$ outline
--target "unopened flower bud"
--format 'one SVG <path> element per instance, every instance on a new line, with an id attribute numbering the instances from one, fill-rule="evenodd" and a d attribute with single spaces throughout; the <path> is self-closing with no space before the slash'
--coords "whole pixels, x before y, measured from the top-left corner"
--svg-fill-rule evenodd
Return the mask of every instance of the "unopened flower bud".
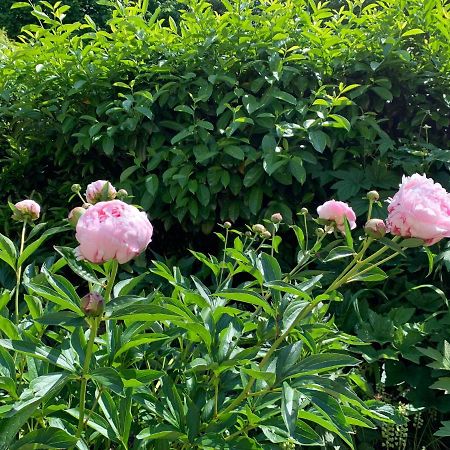
<path id="1" fill-rule="evenodd" d="M 12 206 L 13 210 L 13 214 L 12 219 L 23 222 L 34 221 L 38 219 L 40 215 L 40 205 L 32 200 L 24 200 L 19 202 Z"/>
<path id="2" fill-rule="evenodd" d="M 372 202 L 376 202 L 378 201 L 380 197 L 378 192 L 374 190 L 367 192 L 367 199 Z"/>
<path id="3" fill-rule="evenodd" d="M 82 208 L 87 209 L 92 206 L 90 203 L 83 203 Z"/>
<path id="4" fill-rule="evenodd" d="M 249 231 L 246 231 L 245 234 L 246 236 L 251 237 L 252 235 L 253 234 Z"/>
<path id="5" fill-rule="evenodd" d="M 101 201 L 107 201 L 115 199 L 117 194 L 116 189 L 112 186 L 110 182 L 103 180 L 98 180 L 89 184 L 87 187 L 86 194 L 86 198 L 89 204 L 95 204 Z"/>
<path id="6" fill-rule="evenodd" d="M 119 189 L 121 190 L 117 191 L 116 198 L 120 199 L 118 200 L 123 200 L 127 198 L 128 196 L 128 192 L 124 189 Z"/>
<path id="7" fill-rule="evenodd" d="M 102 315 L 104 310 L 104 300 L 102 296 L 97 293 L 93 292 L 87 294 L 81 298 L 81 302 L 80 306 L 85 315 L 89 317 L 97 317 Z"/>
<path id="8" fill-rule="evenodd" d="M 268 239 L 272 237 L 270 236 L 272 236 L 270 232 L 266 230 L 267 231 L 264 231 L 261 235 L 263 238 Z"/>
<path id="9" fill-rule="evenodd" d="M 304 215 L 307 215 L 309 212 L 307 208 L 303 207 L 302 209 L 301 207 L 300 214 Z"/>
<path id="10" fill-rule="evenodd" d="M 282 222 L 283 218 L 281 213 L 273 213 L 271 217 L 271 221 L 276 224 Z"/>
<path id="11" fill-rule="evenodd" d="M 86 211 L 86 209 L 82 207 L 76 207 L 71 210 L 68 216 L 69 223 L 75 228 L 80 218 Z"/>
<path id="12" fill-rule="evenodd" d="M 316 230 L 316 234 L 318 237 L 322 237 L 325 233 L 325 230 L 322 228 L 317 228 Z"/>
<path id="13" fill-rule="evenodd" d="M 224 221 L 223 227 L 226 229 L 230 229 L 232 226 L 231 222 L 227 221 L 225 223 Z"/>
<path id="14" fill-rule="evenodd" d="M 74 184 L 71 186 L 71 190 L 72 192 L 77 194 L 78 193 L 81 191 L 81 186 L 78 184 Z"/>
<path id="15" fill-rule="evenodd" d="M 384 221 L 380 219 L 371 219 L 365 223 L 364 229 L 365 233 L 369 236 L 376 239 L 379 239 L 385 236 L 386 232 L 386 225 Z"/>
<path id="16" fill-rule="evenodd" d="M 261 224 L 255 224 L 254 226 L 253 224 L 252 230 L 256 233 L 261 234 L 265 232 L 266 230 L 266 228 Z"/>

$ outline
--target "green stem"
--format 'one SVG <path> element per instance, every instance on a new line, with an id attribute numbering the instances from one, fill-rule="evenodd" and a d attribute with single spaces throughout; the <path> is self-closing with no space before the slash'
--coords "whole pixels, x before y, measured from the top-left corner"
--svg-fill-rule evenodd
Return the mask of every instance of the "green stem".
<path id="1" fill-rule="evenodd" d="M 286 275 L 283 279 L 284 283 L 290 281 L 292 277 L 296 274 L 296 272 L 305 266 L 309 261 L 309 255 L 307 260 L 299 263 L 290 271 L 288 275 Z M 321 235 L 323 236 L 318 237 L 315 243 L 312 248 L 313 249 L 319 244 L 321 243 L 324 238 L 325 238 L 326 234 Z M 307 248 L 307 245 L 306 248 L 306 252 L 309 252 Z"/>
<path id="2" fill-rule="evenodd" d="M 367 220 L 368 222 L 371 218 L 373 206 L 373 200 L 369 200 L 369 204 L 367 218 Z"/>
<path id="3" fill-rule="evenodd" d="M 81 436 L 84 426 L 84 419 L 85 407 L 86 393 L 87 383 L 88 379 L 86 375 L 88 374 L 92 357 L 94 343 L 97 333 L 99 322 L 98 324 L 99 318 L 94 318 L 91 323 L 89 339 L 87 346 L 86 351 L 83 367 L 82 378 L 81 376 L 80 394 L 79 421 L 77 431 L 75 436 L 78 441 Z"/>
<path id="4" fill-rule="evenodd" d="M 19 265 L 16 270 L 16 279 L 15 302 L 15 317 L 16 325 L 20 324 L 19 323 L 19 293 L 21 281 L 22 273 L 22 267 L 23 266 Z M 23 224 L 21 235 L 19 258 L 23 252 L 25 240 L 26 225 L 27 221 L 24 221 Z"/>
<path id="5" fill-rule="evenodd" d="M 222 264 L 220 270 L 218 285 L 219 286 L 221 285 L 222 281 L 224 266 L 225 264 L 226 254 L 228 242 L 229 231 L 227 227 L 225 230 L 225 239 L 223 255 Z"/>
<path id="6" fill-rule="evenodd" d="M 339 284 L 339 283 L 348 272 L 356 266 L 361 263 L 361 261 L 368 247 L 369 247 L 373 240 L 372 238 L 367 238 L 364 242 L 360 251 L 355 255 L 353 259 L 345 268 L 342 272 L 333 282 L 325 292 L 326 293 L 331 291 L 335 289 L 335 286 Z"/>
<path id="7" fill-rule="evenodd" d="M 111 294 L 114 284 L 118 269 L 118 264 L 117 260 L 112 260 L 112 266 L 111 270 L 109 274 L 107 285 L 106 287 L 104 296 L 105 304 L 110 300 Z"/>
<path id="8" fill-rule="evenodd" d="M 385 245 L 379 249 L 379 250 L 368 257 L 367 258 L 356 263 L 352 269 L 343 277 L 341 277 L 336 280 L 329 287 L 324 293 L 327 293 L 338 288 L 344 284 L 355 275 L 360 274 L 366 273 L 374 267 L 376 267 L 391 259 L 399 254 L 399 252 L 395 252 L 391 255 L 365 269 L 359 272 L 359 267 L 367 264 L 371 262 L 376 259 L 387 251 L 390 247 Z M 398 240 L 396 236 L 392 241 L 394 242 Z"/>

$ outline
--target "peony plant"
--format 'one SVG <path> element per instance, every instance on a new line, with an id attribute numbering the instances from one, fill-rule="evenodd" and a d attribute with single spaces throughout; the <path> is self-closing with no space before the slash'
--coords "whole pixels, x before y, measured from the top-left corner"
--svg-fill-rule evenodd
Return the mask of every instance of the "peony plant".
<path id="1" fill-rule="evenodd" d="M 59 257 L 32 261 L 23 272 L 19 270 L 49 236 L 69 230 L 69 225 L 49 230 L 30 243 L 42 230 L 35 226 L 26 240 L 24 231 L 18 248 L 6 235 L 0 238 L 0 258 L 16 272 L 17 284 L 13 292 L 4 291 L 1 296 L 0 383 L 0 449 L 20 449 L 35 444 L 50 448 L 191 449 L 269 449 L 342 443 L 354 449 L 354 427 L 374 427 L 397 419 L 392 409 L 375 399 L 363 401 L 358 395 L 366 383 L 357 369 L 360 362 L 350 348 L 363 342 L 338 330 L 328 310 L 331 303 L 343 300 L 339 290 L 345 283 L 368 283 L 387 277 L 380 266 L 414 246 L 429 246 L 450 235 L 450 195 L 436 182 L 417 174 L 404 178 L 399 190 L 389 201 L 387 221 L 372 217 L 372 205 L 379 200 L 377 192 L 368 193 L 369 211 L 364 227 L 359 227 L 356 215 L 349 204 L 331 200 L 318 207 L 316 218 L 301 208 L 300 223 L 290 226 L 298 241 L 297 265 L 291 269 L 280 264 L 283 242 L 279 231 L 286 226 L 280 213 L 242 233 L 227 221 L 218 235 L 225 245 L 221 256 L 192 252 L 195 262 L 188 274 L 161 261 L 153 261 L 148 271 L 135 275 L 117 269 L 147 249 L 154 230 L 146 215 L 118 198 L 111 183 L 101 180 L 91 184 L 84 198 L 78 185 L 73 189 L 83 203 L 68 215 L 79 247 L 55 247 Z M 32 208 L 23 212 L 24 230 L 34 219 Z M 15 308 L 8 306 L 14 296 Z M 324 264 L 327 270 L 316 270 Z"/>

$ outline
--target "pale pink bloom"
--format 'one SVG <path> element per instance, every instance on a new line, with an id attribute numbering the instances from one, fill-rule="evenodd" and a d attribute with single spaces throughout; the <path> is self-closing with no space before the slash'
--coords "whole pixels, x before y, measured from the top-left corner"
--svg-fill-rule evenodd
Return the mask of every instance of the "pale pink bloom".
<path id="1" fill-rule="evenodd" d="M 386 225 L 385 223 L 382 219 L 374 218 L 367 221 L 364 227 L 364 229 L 367 235 L 374 238 L 379 239 L 385 236 L 386 232 Z"/>
<path id="2" fill-rule="evenodd" d="M 329 200 L 322 205 L 317 208 L 317 212 L 320 219 L 329 220 L 335 222 L 337 228 L 343 233 L 345 233 L 345 227 L 344 222 L 346 217 L 349 223 L 350 229 L 354 229 L 356 226 L 356 217 L 355 213 L 351 207 L 347 203 L 339 201 L 333 200 Z"/>
<path id="3" fill-rule="evenodd" d="M 38 219 L 40 215 L 40 205 L 36 202 L 32 200 L 23 200 L 19 202 L 14 205 L 22 217 L 23 218 L 28 218 L 34 221 Z"/>
<path id="4" fill-rule="evenodd" d="M 445 237 L 450 237 L 450 194 L 439 184 L 424 175 L 415 174 L 410 177 L 403 176 L 399 190 L 389 202 L 387 224 L 389 231 L 393 234 L 408 238 L 414 237 L 424 240 L 425 245 L 429 246 L 439 241 Z"/>
<path id="5" fill-rule="evenodd" d="M 87 186 L 86 195 L 87 202 L 91 204 L 95 204 L 101 201 L 112 200 L 116 197 L 117 193 L 115 188 L 111 184 L 111 183 L 105 180 L 98 180 L 92 183 Z M 107 192 L 104 192 L 106 182 L 108 185 Z"/>
<path id="6" fill-rule="evenodd" d="M 145 213 L 140 211 L 136 208 L 119 200 L 100 202 L 91 207 L 79 218 L 76 228 L 76 238 L 80 245 L 76 250 L 79 257 L 94 263 L 101 263 L 112 260 L 116 260 L 122 264 L 128 262 L 146 249 L 152 238 L 153 228 Z"/>

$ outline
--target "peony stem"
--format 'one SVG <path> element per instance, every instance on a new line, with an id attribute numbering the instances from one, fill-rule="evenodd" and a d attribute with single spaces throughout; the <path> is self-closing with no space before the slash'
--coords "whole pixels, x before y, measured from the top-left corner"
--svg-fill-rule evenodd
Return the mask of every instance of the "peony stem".
<path id="1" fill-rule="evenodd" d="M 15 317 L 16 325 L 20 324 L 19 323 L 19 293 L 21 281 L 22 271 L 22 267 L 23 266 L 19 265 L 16 270 L 16 279 L 15 302 Z M 21 235 L 20 249 L 19 254 L 19 259 L 23 252 L 25 240 L 26 224 L 26 220 L 24 220 Z"/>
<path id="2" fill-rule="evenodd" d="M 110 300 L 111 294 L 114 284 L 118 269 L 118 264 L 117 260 L 112 260 L 111 264 L 112 264 L 111 270 L 108 277 L 108 280 L 104 296 L 105 304 Z"/>
<path id="3" fill-rule="evenodd" d="M 81 379 L 80 392 L 79 420 L 77 431 L 75 436 L 77 440 L 80 439 L 84 426 L 84 418 L 85 406 L 86 394 L 87 382 L 88 380 L 87 375 L 89 371 L 92 355 L 94 343 L 97 333 L 99 322 L 99 318 L 95 317 L 90 323 L 90 331 L 89 340 L 87 345 L 85 357 L 83 366 L 83 370 Z"/>

